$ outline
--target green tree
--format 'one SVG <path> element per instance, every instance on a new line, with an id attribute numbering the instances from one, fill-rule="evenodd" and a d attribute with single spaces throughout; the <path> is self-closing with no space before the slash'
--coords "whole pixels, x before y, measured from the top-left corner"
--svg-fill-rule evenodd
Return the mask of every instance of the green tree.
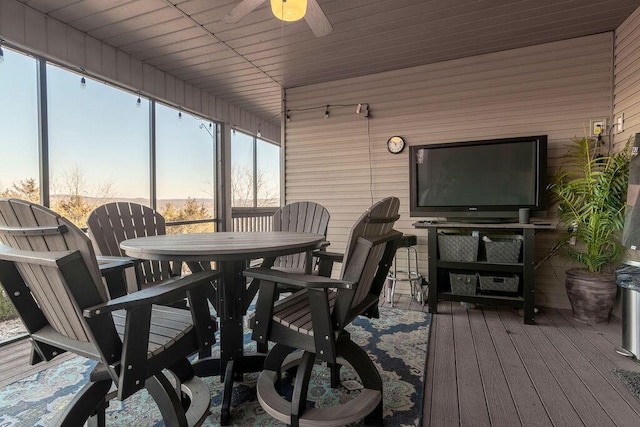
<path id="1" fill-rule="evenodd" d="M 159 211 L 164 217 L 167 223 L 192 220 L 206 219 L 210 219 L 212 215 L 204 204 L 189 196 L 184 205 L 178 209 L 173 203 L 168 203 Z M 202 232 L 210 232 L 214 231 L 213 223 L 202 223 L 200 224 L 189 224 L 173 226 L 167 228 L 167 232 L 171 234 L 191 233 Z"/>
<path id="2" fill-rule="evenodd" d="M 27 178 L 12 184 L 11 187 L 4 190 L 0 192 L 0 197 L 7 198 L 16 198 L 36 203 L 40 203 L 40 195 L 39 188 L 35 179 L 33 178 Z"/>

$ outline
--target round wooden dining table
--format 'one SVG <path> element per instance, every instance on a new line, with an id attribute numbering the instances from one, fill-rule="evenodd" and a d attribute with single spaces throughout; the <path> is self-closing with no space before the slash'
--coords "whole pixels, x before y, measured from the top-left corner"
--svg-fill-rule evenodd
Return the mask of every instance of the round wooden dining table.
<path id="1" fill-rule="evenodd" d="M 262 267 L 271 267 L 278 256 L 300 253 L 307 253 L 307 268 L 310 272 L 312 251 L 323 246 L 325 239 L 323 235 L 308 233 L 281 231 L 272 232 L 227 232 L 172 234 L 143 237 L 123 241 L 120 245 L 128 256 L 148 260 L 185 262 L 192 271 L 201 270 L 203 263 L 215 261 L 218 269 L 222 271 L 222 280 L 216 292 L 212 292 L 212 303 L 220 320 L 220 358 L 204 357 L 193 363 L 194 370 L 198 376 L 209 376 L 220 375 L 224 383 L 223 401 L 221 411 L 220 425 L 228 425 L 232 390 L 234 380 L 241 380 L 243 373 L 261 371 L 265 354 L 244 354 L 244 338 L 243 317 L 258 290 L 258 283 L 248 283 L 242 273 L 247 268 L 249 260 L 262 259 Z"/>

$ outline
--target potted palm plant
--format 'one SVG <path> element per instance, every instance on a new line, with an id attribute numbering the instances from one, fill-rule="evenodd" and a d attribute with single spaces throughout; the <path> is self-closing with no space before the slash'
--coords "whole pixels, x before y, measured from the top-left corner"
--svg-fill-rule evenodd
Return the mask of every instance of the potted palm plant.
<path id="1" fill-rule="evenodd" d="M 562 249 L 565 254 L 578 263 L 580 267 L 567 270 L 565 285 L 575 319 L 588 323 L 606 323 L 616 296 L 615 274 L 612 269 L 614 263 L 620 260 L 624 251 L 619 239 L 624 225 L 630 156 L 630 143 L 624 149 L 614 154 L 605 152 L 606 148 L 597 140 L 583 137 L 572 139 L 569 149 L 560 168 L 554 176 L 549 189 L 558 207 L 558 214 L 563 231 L 558 240 L 556 248 Z"/>

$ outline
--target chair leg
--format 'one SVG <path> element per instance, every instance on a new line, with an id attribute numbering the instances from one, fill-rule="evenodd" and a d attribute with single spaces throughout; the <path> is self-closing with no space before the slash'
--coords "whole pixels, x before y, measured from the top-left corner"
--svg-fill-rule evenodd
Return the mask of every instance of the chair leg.
<path id="1" fill-rule="evenodd" d="M 202 380 L 195 376 L 194 370 L 188 359 L 184 358 L 179 360 L 167 369 L 167 374 L 172 375 L 169 380 L 176 394 L 180 398 L 188 426 L 201 425 L 210 412 L 210 391 L 208 385 Z"/>
<path id="2" fill-rule="evenodd" d="M 262 343 L 256 342 L 256 351 L 259 353 L 268 353 L 268 344 L 266 343 Z"/>
<path id="3" fill-rule="evenodd" d="M 373 362 L 370 358 L 366 351 L 349 339 L 342 343 L 338 352 L 347 360 L 357 373 L 364 387 L 368 389 L 378 390 L 382 391 L 383 384 L 379 373 Z M 383 422 L 383 408 L 381 400 L 377 406 L 370 414 L 365 417 L 365 425 L 377 425 L 382 426 Z"/>
<path id="4" fill-rule="evenodd" d="M 365 426 L 383 426 L 383 403 L 381 400 L 378 405 L 369 415 L 365 416 L 363 422 Z"/>
<path id="5" fill-rule="evenodd" d="M 157 404 L 166 425 L 186 427 L 188 425 L 181 399 L 176 392 L 169 380 L 163 374 L 159 374 L 146 379 L 145 387 Z"/>
<path id="6" fill-rule="evenodd" d="M 340 371 L 341 365 L 337 363 L 332 363 L 328 364 L 330 371 L 330 387 L 335 389 L 339 386 L 340 382 Z"/>
<path id="7" fill-rule="evenodd" d="M 67 408 L 60 418 L 60 426 L 67 427 L 83 425 L 91 416 L 99 417 L 93 420 L 94 424 L 100 425 L 101 419 L 104 423 L 104 416 L 105 400 L 112 383 L 111 379 L 106 381 L 91 382 L 87 383 L 73 399 L 68 405 Z"/>
<path id="8" fill-rule="evenodd" d="M 299 364 L 296 376 L 292 398 L 291 405 L 291 427 L 299 427 L 300 416 L 306 407 L 308 387 L 312 371 L 315 361 L 315 354 L 310 352 L 305 351 Z"/>
<path id="9" fill-rule="evenodd" d="M 378 371 L 373 362 L 370 358 L 366 351 L 349 339 L 340 344 L 340 348 L 338 350 L 338 354 L 345 358 L 358 374 L 364 387 L 373 390 L 382 390 L 382 380 Z"/>

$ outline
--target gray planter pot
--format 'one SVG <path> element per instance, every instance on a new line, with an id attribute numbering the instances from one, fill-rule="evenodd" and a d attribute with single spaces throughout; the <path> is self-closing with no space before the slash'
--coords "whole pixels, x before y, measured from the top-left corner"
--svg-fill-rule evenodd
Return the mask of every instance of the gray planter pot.
<path id="1" fill-rule="evenodd" d="M 617 290 L 614 274 L 604 273 L 590 273 L 583 269 L 571 269 L 566 272 L 566 279 L 565 283 L 567 294 L 571 304 L 574 318 L 579 321 L 591 324 L 608 324 L 609 314 L 615 301 Z"/>

